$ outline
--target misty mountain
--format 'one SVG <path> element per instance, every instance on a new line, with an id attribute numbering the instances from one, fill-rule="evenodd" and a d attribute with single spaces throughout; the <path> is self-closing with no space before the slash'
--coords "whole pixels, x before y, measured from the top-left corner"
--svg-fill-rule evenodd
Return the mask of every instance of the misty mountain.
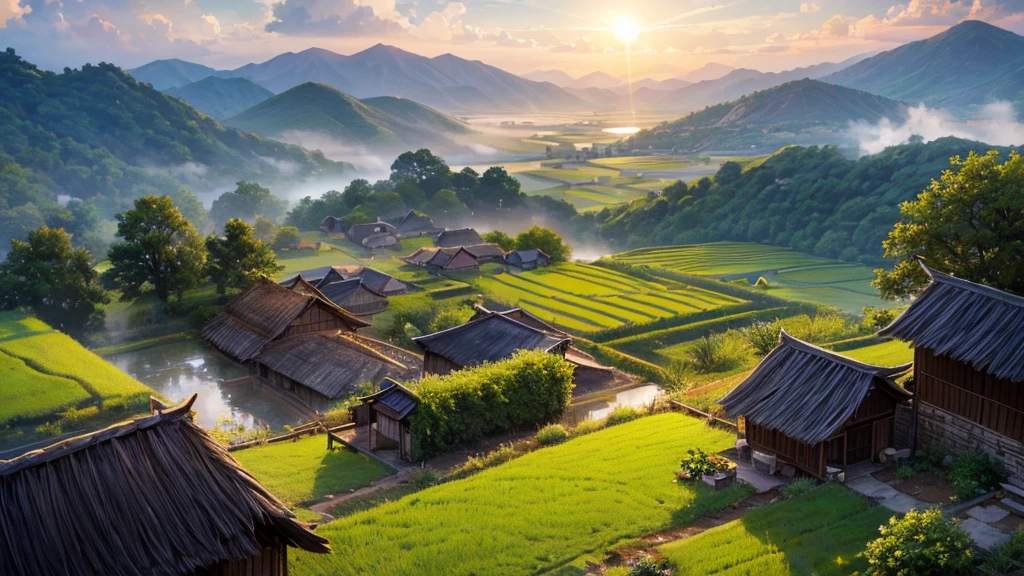
<path id="1" fill-rule="evenodd" d="M 633 90 L 638 90 L 644 88 L 662 91 L 670 91 L 684 88 L 692 84 L 691 82 L 677 78 L 671 78 L 663 80 L 657 80 L 650 78 L 645 78 L 632 83 Z M 624 84 L 615 89 L 619 91 L 625 90 L 629 84 Z"/>
<path id="2" fill-rule="evenodd" d="M 691 71 L 683 76 L 683 80 L 693 83 L 718 79 L 736 69 L 731 66 L 710 62 L 698 69 Z"/>
<path id="3" fill-rule="evenodd" d="M 446 135 L 469 133 L 465 124 L 411 100 L 392 97 L 376 97 L 361 101 L 328 85 L 315 83 L 305 83 L 262 102 L 225 121 L 226 125 L 269 137 L 288 137 L 289 133 L 311 133 L 337 140 L 342 144 L 363 146 L 375 150 L 395 150 L 430 146 L 443 147 L 451 142 Z"/>
<path id="4" fill-rule="evenodd" d="M 220 120 L 230 117 L 273 96 L 272 92 L 245 78 L 221 78 L 210 76 L 203 79 L 184 86 L 171 88 L 164 93 L 186 101 L 199 111 L 207 115 Z"/>
<path id="5" fill-rule="evenodd" d="M 930 38 L 910 43 L 872 57 L 826 77 L 829 82 L 880 94 L 912 103 L 922 102 L 930 106 L 950 108 L 967 108 L 999 100 L 1008 100 L 1020 107 L 1024 106 L 1024 37 L 980 21 L 966 21 Z"/>
<path id="6" fill-rule="evenodd" d="M 789 144 L 816 144 L 839 143 L 844 139 L 842 133 L 850 121 L 878 122 L 885 118 L 898 121 L 905 118 L 906 106 L 900 102 L 865 92 L 808 79 L 804 79 L 747 95 L 737 100 L 709 107 L 681 118 L 638 133 L 632 140 L 633 147 L 676 148 L 694 151 L 711 148 L 735 150 L 752 148 L 772 149 Z"/>
<path id="7" fill-rule="evenodd" d="M 563 88 L 580 89 L 596 88 L 601 89 L 613 89 L 622 85 L 623 81 L 604 72 L 596 71 L 575 79 L 565 72 L 558 70 L 549 70 L 545 71 L 535 71 L 521 76 L 529 80 L 541 82 L 549 82 Z"/>
<path id="8" fill-rule="evenodd" d="M 127 72 L 140 82 L 150 83 L 157 90 L 163 91 L 173 88 L 182 87 L 211 76 L 219 76 L 227 73 L 202 65 L 193 63 L 178 59 L 167 59 L 154 61 L 137 68 L 132 69 Z"/>
<path id="9" fill-rule="evenodd" d="M 431 107 L 447 111 L 520 111 L 577 109 L 585 104 L 564 90 L 550 83 L 527 80 L 478 61 L 470 61 L 449 54 L 428 58 L 390 46 L 379 44 L 364 51 L 348 56 L 317 48 L 295 53 L 286 53 L 259 64 L 249 64 L 232 71 L 218 74 L 225 76 L 247 78 L 276 94 L 308 82 L 325 84 L 358 98 L 393 96 L 412 99 Z"/>

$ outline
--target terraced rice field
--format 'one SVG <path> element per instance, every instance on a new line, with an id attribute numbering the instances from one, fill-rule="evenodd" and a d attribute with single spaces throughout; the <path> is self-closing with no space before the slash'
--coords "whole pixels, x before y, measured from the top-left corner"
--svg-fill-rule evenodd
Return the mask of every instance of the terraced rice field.
<path id="1" fill-rule="evenodd" d="M 696 536 L 660 546 L 658 550 L 669 560 L 678 575 L 727 575 L 754 574 L 767 576 L 814 575 L 846 575 L 868 570 L 868 564 L 861 554 L 866 543 L 878 537 L 878 527 L 887 522 L 893 512 L 869 502 L 841 485 L 828 484 L 793 499 L 753 510 L 740 519 L 709 530 Z"/>
<path id="2" fill-rule="evenodd" d="M 905 364 L 913 361 L 914 354 L 913 349 L 907 343 L 893 340 L 856 349 L 840 352 L 841 354 L 859 361 L 880 366 L 895 366 Z"/>
<path id="3" fill-rule="evenodd" d="M 586 333 L 631 324 L 642 324 L 677 315 L 716 309 L 726 305 L 742 303 L 738 298 L 676 283 L 663 284 L 645 281 L 635 277 L 596 266 L 574 263 L 563 263 L 545 269 L 517 274 L 503 274 L 480 277 L 472 281 L 475 287 L 493 299 L 505 304 L 521 306 L 539 317 L 569 330 Z"/>
<path id="4" fill-rule="evenodd" d="M 542 449 L 462 480 L 449 482 L 318 527 L 317 533 L 331 540 L 332 554 L 290 554 L 290 571 L 298 576 L 318 574 L 355 574 L 480 575 L 582 573 L 585 561 L 599 556 L 617 543 L 671 526 L 685 525 L 744 496 L 750 488 L 739 485 L 717 492 L 702 483 L 675 483 L 674 476 L 687 449 L 698 447 L 713 453 L 732 446 L 735 436 L 676 412 L 647 417 L 583 436 L 557 446 Z"/>

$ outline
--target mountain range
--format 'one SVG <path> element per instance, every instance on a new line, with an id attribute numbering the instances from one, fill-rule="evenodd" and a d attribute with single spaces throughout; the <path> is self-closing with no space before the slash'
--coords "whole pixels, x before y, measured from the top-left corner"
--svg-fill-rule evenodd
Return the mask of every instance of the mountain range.
<path id="1" fill-rule="evenodd" d="M 230 71 L 194 68 L 178 60 L 157 61 L 130 71 L 137 78 L 154 86 L 174 87 L 201 80 L 195 75 L 246 78 L 276 94 L 307 82 L 315 82 L 328 85 L 360 99 L 378 96 L 394 96 L 411 99 L 431 107 L 450 112 L 570 110 L 583 106 L 584 102 L 554 84 L 528 80 L 480 62 L 467 60 L 449 54 L 428 58 L 390 46 L 379 44 L 353 55 L 342 55 L 315 47 L 298 53 L 287 52 L 262 63 L 249 64 Z"/>
<path id="2" fill-rule="evenodd" d="M 165 93 L 185 101 L 204 114 L 220 120 L 230 117 L 273 96 L 272 92 L 245 78 L 222 78 L 214 76 L 207 76 L 200 80 L 186 85 L 167 89 Z"/>
<path id="3" fill-rule="evenodd" d="M 287 138 L 290 132 L 313 133 L 333 139 L 344 145 L 359 145 L 379 151 L 398 152 L 412 148 L 427 147 L 444 149 L 448 136 L 470 133 L 469 128 L 463 123 L 411 100 L 387 96 L 373 97 L 361 101 L 328 85 L 309 82 L 300 85 L 259 103 L 224 121 L 226 125 L 269 137 Z"/>

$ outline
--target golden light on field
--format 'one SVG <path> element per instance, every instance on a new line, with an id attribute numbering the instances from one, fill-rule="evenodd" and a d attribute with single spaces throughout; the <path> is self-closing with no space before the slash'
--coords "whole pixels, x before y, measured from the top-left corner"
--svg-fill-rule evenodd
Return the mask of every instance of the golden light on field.
<path id="1" fill-rule="evenodd" d="M 612 33 L 620 40 L 626 44 L 630 44 L 638 39 L 641 29 L 631 16 L 620 16 L 613 24 L 611 28 Z"/>

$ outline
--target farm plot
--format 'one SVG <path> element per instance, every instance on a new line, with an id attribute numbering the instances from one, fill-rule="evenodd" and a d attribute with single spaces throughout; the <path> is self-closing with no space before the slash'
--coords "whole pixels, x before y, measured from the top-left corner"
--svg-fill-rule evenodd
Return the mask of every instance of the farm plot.
<path id="1" fill-rule="evenodd" d="M 861 554 L 866 543 L 878 536 L 878 527 L 886 522 L 893 513 L 882 507 L 876 506 L 842 486 L 829 484 L 793 499 L 751 511 L 742 518 L 712 529 L 693 537 L 661 546 L 657 549 L 670 561 L 678 575 L 753 574 L 769 576 L 851 574 L 868 569 L 867 563 Z"/>
<path id="2" fill-rule="evenodd" d="M 504 575 L 548 573 L 573 566 L 577 568 L 620 542 L 675 525 L 685 525 L 744 496 L 748 489 L 740 484 L 718 493 L 702 484 L 672 482 L 686 449 L 698 447 L 713 453 L 731 446 L 735 438 L 726 432 L 705 426 L 702 422 L 673 412 L 640 419 L 587 435 L 558 446 L 542 449 L 471 477 L 430 488 L 404 498 L 321 526 L 317 533 L 331 540 L 331 555 L 297 553 L 289 559 L 295 575 L 332 574 Z"/>
<path id="3" fill-rule="evenodd" d="M 912 362 L 914 358 L 914 350 L 905 342 L 893 340 L 860 348 L 839 352 L 843 355 L 859 361 L 880 366 L 895 366 Z"/>
<path id="4" fill-rule="evenodd" d="M 0 380 L 3 384 L 0 388 L 0 425 L 15 419 L 32 419 L 55 413 L 88 400 L 91 395 L 78 383 L 69 379 L 38 372 L 29 367 L 22 361 L 0 353 Z"/>

